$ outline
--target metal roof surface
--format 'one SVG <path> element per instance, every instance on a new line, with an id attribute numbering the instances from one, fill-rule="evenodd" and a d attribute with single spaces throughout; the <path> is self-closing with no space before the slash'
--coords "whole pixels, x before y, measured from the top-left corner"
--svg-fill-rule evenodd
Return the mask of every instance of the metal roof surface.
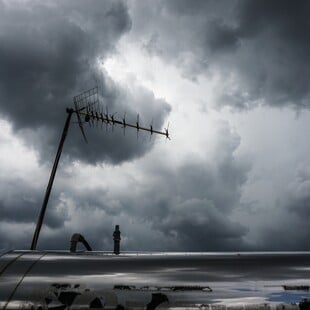
<path id="1" fill-rule="evenodd" d="M 268 308 L 279 305 L 301 309 L 309 309 L 310 291 L 310 252 L 213 253 L 137 253 L 129 252 L 116 255 L 106 252 L 82 252 L 72 253 L 64 251 L 11 251 L 0 256 L 0 308 L 5 309 L 78 309 L 85 308 L 125 309 L 188 308 L 207 307 L 211 308 L 228 307 L 259 307 Z"/>

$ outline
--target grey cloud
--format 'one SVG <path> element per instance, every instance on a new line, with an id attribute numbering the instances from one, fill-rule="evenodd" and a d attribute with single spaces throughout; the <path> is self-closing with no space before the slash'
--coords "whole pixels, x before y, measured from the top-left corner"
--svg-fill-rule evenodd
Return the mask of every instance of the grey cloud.
<path id="1" fill-rule="evenodd" d="M 204 15 L 206 19 L 210 16 L 213 18 L 220 15 L 225 19 L 228 19 L 231 12 L 239 1 L 233 0 L 218 1 L 214 0 L 196 0 L 192 1 L 184 0 L 172 0 L 168 2 L 163 1 L 159 1 L 160 4 L 169 11 L 176 13 L 181 16 Z"/>
<path id="2" fill-rule="evenodd" d="M 277 31 L 279 35 L 284 36 L 290 40 L 294 40 L 302 42 L 306 43 L 305 39 L 308 33 L 300 30 L 306 30 L 309 26 L 308 16 L 309 12 L 309 3 L 306 1 L 300 0 L 296 2 L 275 0 L 271 2 L 267 1 L 251 1 L 241 0 L 236 9 L 237 10 L 237 14 L 240 20 L 240 32 L 242 36 L 254 36 L 259 33 L 273 31 Z"/>
<path id="3" fill-rule="evenodd" d="M 239 40 L 237 31 L 233 28 L 226 25 L 220 21 L 213 20 L 206 26 L 207 30 L 206 40 L 206 44 L 213 53 L 230 52 L 238 47 Z"/>
<path id="4" fill-rule="evenodd" d="M 169 212 L 166 217 L 163 217 L 160 222 L 153 225 L 162 231 L 168 236 L 175 239 L 179 247 L 191 251 L 200 251 L 237 250 L 243 250 L 247 247 L 243 239 L 247 232 L 247 228 L 242 224 L 231 221 L 228 214 L 226 214 L 221 205 L 214 205 L 213 201 L 206 198 L 201 200 L 195 199 L 186 200 L 179 203 L 177 207 L 170 207 Z"/>
<path id="5" fill-rule="evenodd" d="M 298 108 L 308 108 L 309 104 L 309 87 L 306 82 L 309 78 L 310 74 L 309 66 L 305 66 L 310 50 L 309 35 L 310 37 L 310 24 L 309 20 L 310 6 L 308 1 L 298 1 L 293 3 L 290 1 L 277 1 L 267 2 L 253 1 L 252 3 L 245 1 L 241 1 L 239 8 L 239 28 L 240 38 L 251 51 L 256 51 L 252 59 L 253 69 L 247 72 L 245 67 L 240 66 L 240 71 L 244 78 L 249 78 L 253 85 L 250 87 L 258 89 L 256 96 L 267 100 L 269 104 L 279 106 L 289 105 Z"/>
<path id="6" fill-rule="evenodd" d="M 93 187 L 89 189 L 81 184 L 77 186 L 78 182 L 89 182 L 81 179 L 76 172 L 68 173 L 59 172 L 57 185 L 54 189 L 51 202 L 46 215 L 46 223 L 43 227 L 38 248 L 67 249 L 70 237 L 75 232 L 82 233 L 96 250 L 112 249 L 112 234 L 115 224 L 120 224 L 122 233 L 122 250 L 201 250 L 240 250 L 249 248 L 244 239 L 248 231 L 246 223 L 238 223 L 230 218 L 233 211 L 240 203 L 241 191 L 251 165 L 234 154 L 240 143 L 240 137 L 224 122 L 217 123 L 215 153 L 219 160 L 192 157 L 190 164 L 186 160 L 177 168 L 162 158 L 138 164 L 140 178 L 126 177 L 126 173 L 113 177 L 113 182 L 109 182 L 110 173 L 103 176 L 106 181 L 105 187 Z M 3 236 L 0 247 L 8 246 L 13 247 L 24 246 L 29 247 L 36 217 L 32 214 L 13 217 L 21 208 L 23 203 L 22 198 L 18 198 L 18 204 L 13 199 L 11 203 L 5 202 L 12 210 L 3 221 L 15 221 L 13 226 L 21 227 L 26 222 L 32 225 L 27 231 L 28 239 L 24 236 L 8 237 Z M 20 183 L 19 193 L 30 191 L 24 183 Z M 75 185 L 65 180 L 75 178 Z M 9 189 L 8 192 L 14 193 L 16 189 Z M 126 186 L 118 185 L 125 182 Z M 53 224 L 57 219 L 58 225 Z"/>
<path id="7" fill-rule="evenodd" d="M 310 215 L 310 195 L 309 193 L 305 193 L 293 198 L 294 197 L 291 197 L 288 205 L 289 212 L 290 211 L 297 214 L 302 218 L 304 217 L 308 218 Z M 309 189 L 309 184 L 307 185 L 308 189 Z"/>
<path id="8" fill-rule="evenodd" d="M 260 250 L 272 250 L 285 251 L 289 250 L 294 251 L 306 251 L 310 250 L 309 239 L 310 235 L 308 227 L 310 211 L 309 212 L 310 202 L 309 192 L 310 186 L 310 172 L 309 165 L 303 164 L 296 169 L 295 175 L 292 175 L 291 181 L 286 187 L 281 196 L 276 199 L 275 206 L 270 202 L 269 207 L 262 210 L 265 213 L 257 215 L 263 219 L 259 226 L 259 235 L 257 235 L 254 247 Z"/>
<path id="9" fill-rule="evenodd" d="M 285 198 L 286 198 L 285 205 L 288 211 L 293 213 L 299 216 L 301 220 L 309 218 L 310 214 L 310 171 L 309 167 L 303 165 L 297 169 L 295 177 L 289 186 L 288 193 Z"/>
<path id="10" fill-rule="evenodd" d="M 290 211 L 289 213 L 284 209 L 280 210 L 275 214 L 277 215 L 272 214 L 274 217 L 274 222 L 268 225 L 264 224 L 261 228 L 260 235 L 258 240 L 252 245 L 252 249 L 258 250 L 277 251 L 309 251 L 310 249 L 308 240 L 310 236 L 308 226 L 308 222 L 306 218 L 302 220 L 298 217 L 294 216 Z"/>
<path id="11" fill-rule="evenodd" d="M 157 1 L 155 6 L 138 8 L 134 6 L 133 33 L 147 42 L 156 33 L 156 44 L 153 44 L 153 53 L 159 53 L 160 56 L 182 68 L 186 77 L 196 81 L 201 74 L 211 76 L 215 73 L 220 77 L 220 86 L 217 90 L 217 106 L 227 105 L 241 109 L 254 107 L 263 104 L 280 107 L 289 106 L 298 109 L 308 108 L 310 95 L 308 81 L 310 77 L 310 70 L 307 64 L 310 51 L 310 24 L 309 20 L 310 6 L 308 0 L 294 1 L 242 1 L 171 1 L 167 2 Z M 149 16 L 149 20 L 145 17 L 141 20 L 149 22 L 143 26 L 139 17 L 143 14 Z M 135 26 L 135 20 L 139 20 L 139 24 Z M 156 11 L 156 22 L 153 15 Z"/>
<path id="12" fill-rule="evenodd" d="M 162 174 L 161 163 L 149 163 L 155 168 L 151 170 L 152 175 L 145 174 L 142 180 L 136 184 L 128 183 L 128 190 L 120 192 L 117 198 L 107 192 L 97 190 L 83 193 L 75 192 L 72 197 L 79 205 L 78 209 L 84 212 L 102 212 L 104 218 L 111 218 L 114 222 L 121 221 L 121 229 L 126 237 L 124 247 L 133 250 L 152 250 L 157 249 L 156 244 L 161 244 L 160 250 L 236 250 L 247 249 L 248 245 L 242 240 L 248 231 L 245 225 L 231 220 L 230 216 L 233 210 L 239 205 L 241 194 L 241 189 L 250 168 L 250 163 L 242 160 L 234 155 L 234 151 L 239 147 L 240 139 L 236 133 L 232 132 L 226 123 L 219 123 L 217 134 L 218 141 L 217 152 L 222 153 L 222 157 L 211 165 L 208 161 L 193 158 L 191 163 L 184 163 L 177 169 L 166 169 Z M 139 226 L 148 231 L 143 242 Z M 94 234 L 90 227 L 86 227 L 87 233 Z M 123 223 L 122 218 L 127 218 Z M 147 242 L 153 238 L 153 242 Z M 137 240 L 142 243 L 138 245 Z"/>
<path id="13" fill-rule="evenodd" d="M 250 163 L 235 157 L 234 152 L 239 146 L 240 140 L 237 134 L 231 131 L 228 125 L 224 123 L 218 124 L 216 154 L 220 154 L 212 163 L 193 159 L 191 163 L 184 164 L 174 173 L 165 176 L 165 183 L 170 190 L 161 195 L 159 199 L 155 197 L 155 193 L 147 195 L 156 207 L 146 211 L 145 216 L 150 217 L 153 227 L 164 231 L 167 235 L 174 236 L 179 244 L 187 250 L 238 250 L 247 248 L 247 244 L 242 240 L 248 231 L 244 224 L 233 222 L 230 218 L 230 213 L 240 204 L 241 188 L 247 178 L 247 173 L 250 168 Z"/>
<path id="14" fill-rule="evenodd" d="M 175 11 L 179 14 L 184 15 L 189 15 L 196 14 L 200 11 L 206 8 L 210 3 L 210 1 L 197 0 L 190 3 L 186 0 L 182 0 L 178 1 L 179 0 L 174 0 L 167 2 L 167 8 L 170 10 Z"/>
<path id="15" fill-rule="evenodd" d="M 198 251 L 202 250 L 206 251 L 210 250 L 215 251 L 220 251 L 223 249 L 228 250 L 242 250 L 247 249 L 243 239 L 247 232 L 247 228 L 239 223 L 235 223 L 229 220 L 229 218 L 223 215 L 211 205 L 202 201 L 195 203 L 188 203 L 184 205 L 184 208 L 191 210 L 198 208 L 197 218 L 192 217 L 188 218 L 184 218 L 179 221 L 174 221 L 166 228 L 170 231 L 176 231 L 178 239 L 185 243 L 190 251 Z M 200 220 L 204 218 L 204 223 Z"/>
<path id="16" fill-rule="evenodd" d="M 121 1 L 94 1 L 91 5 L 83 1 L 49 1 L 42 3 L 35 1 L 23 4 L 19 2 L 12 5 L 0 1 L 0 96 L 1 102 L 0 109 L 1 115 L 11 121 L 16 132 L 41 152 L 41 160 L 50 160 L 54 153 L 65 118 L 65 108 L 72 105 L 72 97 L 86 89 L 98 84 L 103 95 L 104 105 L 109 107 L 111 112 L 127 113 L 129 121 L 135 121 L 135 113 L 140 112 L 148 125 L 151 119 L 148 111 L 152 111 L 159 128 L 170 109 L 168 104 L 162 100 L 157 100 L 151 92 L 136 88 L 137 94 L 133 94 L 113 83 L 106 73 L 102 73 L 97 66 L 113 51 L 120 37 L 130 30 L 131 22 L 126 5 Z M 126 138 L 118 131 L 113 135 L 102 133 L 95 129 L 88 134 L 90 145 L 87 149 L 81 142 L 81 136 L 78 129 L 72 127 L 65 152 L 72 157 L 93 162 L 108 161 L 116 163 L 144 154 L 153 144 L 136 143 L 136 136 L 130 133 Z M 146 100 L 144 106 L 138 103 L 142 100 Z"/>
<path id="17" fill-rule="evenodd" d="M 20 179 L 7 179 L 0 181 L 1 193 L 0 203 L 1 215 L 1 221 L 4 221 L 8 223 L 24 223 L 28 224 L 33 223 L 37 216 L 39 211 L 38 207 L 41 205 L 43 198 L 42 188 L 40 190 L 31 184 L 32 182 L 30 177 L 28 182 Z M 65 220 L 67 220 L 68 214 L 65 206 L 61 199 L 61 195 L 51 197 L 50 203 L 47 214 L 45 223 L 50 229 L 55 229 L 63 226 Z"/>

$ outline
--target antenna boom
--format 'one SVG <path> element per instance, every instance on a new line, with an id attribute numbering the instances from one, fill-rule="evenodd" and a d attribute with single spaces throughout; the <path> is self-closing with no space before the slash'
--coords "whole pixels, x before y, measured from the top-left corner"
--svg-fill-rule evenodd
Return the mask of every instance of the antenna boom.
<path id="1" fill-rule="evenodd" d="M 133 128 L 137 130 L 137 135 L 140 130 L 144 131 L 161 135 L 166 136 L 166 138 L 170 139 L 168 129 L 169 125 L 164 131 L 154 130 L 152 123 L 149 128 L 147 127 L 140 126 L 139 119 L 139 113 L 137 116 L 137 120 L 136 124 L 127 123 L 125 117 L 120 120 L 114 118 L 114 114 L 109 114 L 107 109 L 105 114 L 100 111 L 99 106 L 98 87 L 94 87 L 73 98 L 75 109 L 69 108 L 66 110 L 68 114 L 60 141 L 49 180 L 38 218 L 31 245 L 31 251 L 36 249 L 48 202 L 60 158 L 69 127 L 71 118 L 74 112 L 77 116 L 78 124 L 84 139 L 87 143 L 87 139 L 84 130 L 81 116 L 84 116 L 86 122 L 92 123 L 100 121 L 106 125 L 110 124 L 113 126 L 116 124 L 123 126 L 124 130 L 127 127 Z"/>
<path id="2" fill-rule="evenodd" d="M 141 126 L 138 123 L 136 124 L 127 123 L 125 119 L 121 120 L 118 120 L 113 117 L 115 116 L 109 116 L 108 114 L 102 115 L 96 115 L 92 110 L 90 113 L 79 110 L 75 110 L 74 112 L 79 115 L 81 115 L 85 117 L 85 119 L 90 119 L 94 120 L 99 121 L 99 120 L 108 124 L 110 124 L 110 123 L 114 125 L 116 124 L 121 125 L 124 127 L 128 127 L 133 128 L 137 130 L 141 130 L 165 136 L 170 139 L 169 132 L 167 131 L 163 132 L 163 131 L 156 130 L 151 127 L 150 128 Z"/>

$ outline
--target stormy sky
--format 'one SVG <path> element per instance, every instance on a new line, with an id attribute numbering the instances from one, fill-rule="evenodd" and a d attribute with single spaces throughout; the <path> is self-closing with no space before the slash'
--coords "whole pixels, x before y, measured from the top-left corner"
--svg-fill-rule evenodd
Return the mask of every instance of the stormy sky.
<path id="1" fill-rule="evenodd" d="M 99 86 L 101 107 L 121 118 L 126 114 L 127 121 L 135 124 L 137 112 L 143 125 L 164 129 L 169 125 L 171 140 L 126 129 L 96 124 L 92 128 L 84 124 L 89 143 L 85 145 L 74 115 L 71 123 L 38 245 L 38 249 L 68 249 L 71 234 L 81 232 L 95 250 L 111 250 L 114 225 L 119 224 L 122 235 L 121 249 L 125 250 L 176 251 L 309 250 L 310 184 L 310 146 L 308 142 L 310 97 L 310 2 L 306 0 L 220 0 L 127 0 L 67 0 L 63 1 L 13 0 L 0 0 L 0 249 L 28 249 L 30 244 L 60 136 L 66 117 L 66 107 L 73 107 L 73 96 L 95 86 Z"/>

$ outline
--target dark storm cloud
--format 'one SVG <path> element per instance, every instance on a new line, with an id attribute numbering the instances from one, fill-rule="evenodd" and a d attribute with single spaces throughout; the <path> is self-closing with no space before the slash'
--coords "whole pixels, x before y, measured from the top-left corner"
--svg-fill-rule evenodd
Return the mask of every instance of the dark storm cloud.
<path id="1" fill-rule="evenodd" d="M 82 229 L 98 249 L 111 246 L 111 223 L 120 223 L 124 236 L 124 248 L 132 250 L 151 250 L 158 249 L 158 244 L 161 250 L 192 250 L 196 251 L 211 250 L 239 250 L 248 248 L 244 238 L 248 231 L 246 227 L 230 219 L 230 215 L 239 204 L 241 195 L 241 189 L 246 179 L 250 166 L 249 162 L 241 160 L 233 154 L 240 144 L 240 139 L 236 133 L 232 132 L 227 124 L 221 123 L 216 133 L 217 139 L 216 154 L 221 154 L 218 159 L 211 162 L 197 158 L 192 158 L 190 163 L 185 162 L 176 169 L 172 166 L 163 169 L 161 161 L 150 163 L 141 181 L 126 181 L 127 187 L 116 195 L 111 194 L 108 190 L 71 191 L 70 196 L 77 208 L 76 213 L 100 214 L 94 228 L 87 223 Z M 149 243 L 150 235 L 153 235 L 154 242 Z M 143 233 L 138 227 L 143 226 Z M 146 235 L 144 239 L 141 233 Z"/>
<path id="2" fill-rule="evenodd" d="M 255 99 L 261 99 L 266 100 L 268 104 L 278 106 L 288 105 L 297 108 L 309 108 L 309 86 L 307 82 L 310 76 L 310 68 L 307 64 L 310 51 L 310 23 L 309 19 L 310 13 L 310 5 L 308 1 L 297 1 L 293 2 L 289 1 L 241 1 L 239 5 L 236 9 L 238 21 L 238 33 L 242 46 L 240 49 L 240 59 L 237 63 L 240 74 L 243 80 L 248 80 L 249 83 L 245 85 L 251 92 Z M 243 65 L 241 57 L 248 58 L 251 52 L 253 58 L 249 58 Z"/>
<path id="3" fill-rule="evenodd" d="M 302 219 L 308 219 L 310 215 L 310 171 L 309 167 L 303 165 L 297 169 L 295 176 L 291 182 L 285 197 L 285 205 L 288 211 L 298 216 Z"/>
<path id="4" fill-rule="evenodd" d="M 151 92 L 136 88 L 137 94 L 133 95 L 113 83 L 106 74 L 100 72 L 98 65 L 113 51 L 117 42 L 122 35 L 129 31 L 131 23 L 126 7 L 122 1 L 93 1 L 89 3 L 82 1 L 48 1 L 43 3 L 36 1 L 21 3 L 9 3 L 0 1 L 0 113 L 11 121 L 15 129 L 40 151 L 43 160 L 53 155 L 65 118 L 65 107 L 72 107 L 72 97 L 86 89 L 98 84 L 102 93 L 104 105 L 109 107 L 111 112 L 127 113 L 128 120 L 135 121 L 135 113 L 139 112 L 149 123 L 152 117 L 157 121 L 156 125 L 161 126 L 164 118 L 170 108 L 163 100 L 156 100 Z M 86 148 L 81 142 L 81 136 L 78 128 L 70 130 L 70 138 L 66 147 L 66 153 L 76 158 L 94 162 L 106 160 L 118 162 L 143 154 L 152 144 L 136 143 L 135 135 L 129 134 L 125 139 L 122 134 L 116 132 L 113 137 L 95 130 L 89 133 L 90 147 Z M 138 105 L 139 100 L 145 100 L 144 105 Z M 151 117 L 149 111 L 153 113 Z"/>
<path id="5" fill-rule="evenodd" d="M 309 108 L 310 91 L 309 87 L 310 69 L 308 62 L 310 51 L 310 4 L 308 0 L 292 1 L 287 0 L 263 1 L 258 0 L 250 1 L 245 0 L 235 1 L 157 1 L 155 8 L 135 7 L 134 12 L 139 20 L 145 21 L 145 28 L 140 22 L 137 26 L 133 25 L 136 35 L 141 37 L 146 42 L 156 34 L 156 45 L 153 40 L 153 53 L 157 53 L 181 67 L 188 78 L 194 80 L 202 74 L 211 75 L 216 74 L 220 76 L 220 86 L 217 90 L 218 94 L 218 105 L 228 105 L 239 108 L 248 108 L 261 104 L 283 107 L 290 106 L 298 109 Z M 138 18 L 143 14 L 153 16 L 155 11 L 160 22 L 156 23 L 143 18 Z"/>
<path id="6" fill-rule="evenodd" d="M 231 214 L 240 203 L 241 189 L 246 181 L 250 163 L 234 154 L 240 143 L 240 137 L 224 122 L 214 123 L 216 141 L 214 155 L 209 158 L 192 157 L 189 162 L 184 160 L 177 166 L 167 163 L 165 158 L 157 158 L 148 162 L 140 163 L 138 177 L 130 174 L 111 171 L 107 172 L 102 176 L 105 185 L 87 187 L 88 180 L 81 177 L 77 171 L 71 173 L 59 171 L 57 184 L 54 188 L 39 243 L 39 248 L 53 249 L 67 249 L 71 235 L 75 232 L 82 233 L 95 250 L 110 250 L 112 246 L 112 235 L 115 224 L 120 224 L 122 235 L 122 250 L 177 250 L 181 251 L 230 250 L 249 249 L 244 239 L 248 231 L 246 225 L 231 220 Z M 22 182 L 13 190 L 15 178 L 2 188 L 9 194 L 2 195 L 1 208 L 3 207 L 2 230 L 8 225 L 7 234 L 2 236 L 0 247 L 29 248 L 33 230 L 33 223 L 36 218 L 34 210 L 38 211 L 42 197 Z M 28 228 L 22 235 L 17 234 L 26 224 Z M 75 180 L 74 184 L 68 181 Z M 105 169 L 100 169 L 103 173 Z"/>
<path id="7" fill-rule="evenodd" d="M 236 133 L 232 132 L 227 124 L 218 124 L 216 154 L 216 160 L 209 162 L 193 158 L 191 162 L 185 163 L 177 170 L 165 176 L 165 186 L 169 187 L 157 197 L 158 193 L 148 193 L 146 197 L 151 197 L 155 207 L 144 210 L 145 219 L 151 219 L 152 228 L 165 232 L 168 236 L 175 237 L 177 243 L 181 249 L 198 251 L 203 250 L 238 250 L 247 248 L 242 238 L 247 234 L 247 228 L 240 223 L 236 223 L 230 219 L 231 212 L 240 204 L 241 188 L 247 178 L 247 173 L 250 168 L 249 162 L 240 160 L 234 156 L 234 152 L 238 147 L 240 143 L 239 137 Z M 160 184 L 155 187 L 161 193 Z"/>
<path id="8" fill-rule="evenodd" d="M 207 25 L 207 31 L 206 40 L 206 44 L 210 50 L 214 53 L 218 53 L 222 51 L 234 51 L 238 46 L 239 39 L 237 34 L 236 29 L 230 27 L 219 21 L 214 20 Z"/>
<path id="9" fill-rule="evenodd" d="M 310 187 L 310 170 L 308 164 L 301 164 L 296 170 L 295 175 L 292 175 L 289 183 L 280 195 L 276 199 L 275 205 L 269 202 L 268 208 L 263 209 L 263 221 L 260 223 L 259 234 L 256 238 L 254 247 L 256 250 L 301 251 L 310 251 L 310 246 L 309 242 L 310 234 L 309 227 L 310 205 L 310 197 L 309 193 Z M 255 217 L 253 220 L 255 226 Z"/>
<path id="10" fill-rule="evenodd" d="M 289 210 L 295 213 L 296 213 L 302 217 L 308 217 L 309 219 L 310 213 L 310 194 L 308 193 L 306 194 L 305 194 L 301 197 L 296 197 L 296 199 L 290 201 Z"/>
<path id="11" fill-rule="evenodd" d="M 1 217 L 1 221 L 4 221 L 8 223 L 33 223 L 37 216 L 39 211 L 38 205 L 39 207 L 42 202 L 42 189 L 39 189 L 30 184 L 34 180 L 29 181 L 17 180 L 10 180 L 7 178 L 0 181 L 1 194 L 0 203 Z M 62 206 L 61 195 L 51 198 L 45 224 L 49 227 L 54 229 L 62 226 L 68 215 L 66 208 Z"/>

